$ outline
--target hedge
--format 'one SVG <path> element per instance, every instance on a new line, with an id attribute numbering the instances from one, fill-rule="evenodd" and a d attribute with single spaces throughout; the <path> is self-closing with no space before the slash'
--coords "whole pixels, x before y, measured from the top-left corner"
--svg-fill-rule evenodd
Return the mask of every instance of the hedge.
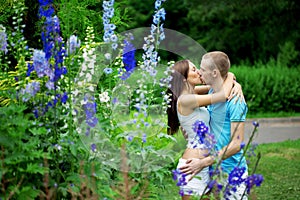
<path id="1" fill-rule="evenodd" d="M 236 76 L 238 81 L 242 86 L 245 98 L 248 104 L 249 110 L 250 113 L 259 112 L 261 113 L 264 112 L 274 113 L 279 112 L 300 112 L 300 101 L 299 103 L 300 95 L 300 67 L 292 68 L 288 68 L 270 64 L 266 65 L 261 65 L 257 64 L 254 66 L 248 66 L 244 65 L 240 66 L 232 66 L 231 70 Z"/>

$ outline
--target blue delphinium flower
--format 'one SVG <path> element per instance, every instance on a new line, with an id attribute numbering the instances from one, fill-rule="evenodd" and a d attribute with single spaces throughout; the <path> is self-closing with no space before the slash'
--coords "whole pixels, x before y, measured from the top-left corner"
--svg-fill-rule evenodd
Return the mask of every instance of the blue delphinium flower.
<path id="1" fill-rule="evenodd" d="M 196 134 L 196 137 L 195 137 L 198 142 L 195 142 L 193 148 L 197 148 L 199 143 L 204 145 L 203 149 L 208 150 L 208 154 L 209 153 L 213 152 L 214 148 L 215 148 L 216 142 L 214 134 L 213 134 L 209 132 L 209 127 L 202 121 L 197 120 L 193 125 L 193 129 Z M 215 151 L 214 153 L 216 153 Z"/>
<path id="2" fill-rule="evenodd" d="M 208 125 L 207 127 L 203 121 L 201 121 L 197 120 L 193 125 L 193 129 L 196 134 L 197 134 L 199 142 L 201 143 L 199 144 L 203 144 L 204 142 L 205 137 L 209 130 Z"/>
<path id="3" fill-rule="evenodd" d="M 250 147 L 247 152 L 247 156 L 249 157 L 253 156 L 257 156 L 256 155 L 255 151 L 258 145 L 258 143 L 252 143 L 250 146 Z"/>
<path id="4" fill-rule="evenodd" d="M 162 0 L 156 0 L 155 3 L 155 9 L 159 9 L 160 5 L 161 7 L 162 1 Z M 163 2 L 164 2 L 165 1 L 163 1 Z"/>
<path id="5" fill-rule="evenodd" d="M 228 179 L 228 183 L 231 185 L 239 185 L 244 182 L 245 179 L 243 178 L 242 177 L 246 170 L 246 168 L 244 167 L 235 167 L 230 173 Z"/>
<path id="6" fill-rule="evenodd" d="M 174 181 L 177 181 L 179 176 L 181 175 L 181 173 L 179 169 L 175 169 L 177 170 L 172 170 L 173 178 Z"/>
<path id="7" fill-rule="evenodd" d="M 49 66 L 49 64 L 45 56 L 45 52 L 44 52 L 40 50 L 34 50 L 33 55 L 33 65 L 34 69 L 36 72 L 38 77 L 40 78 L 46 76 L 48 76 L 50 79 L 54 77 L 54 73 L 53 72 Z M 28 72 L 29 70 L 31 68 L 28 68 Z"/>
<path id="8" fill-rule="evenodd" d="M 25 89 L 22 89 L 20 93 L 23 95 L 22 100 L 25 102 L 29 101 L 28 100 L 36 95 L 39 90 L 40 92 L 40 83 L 38 82 L 31 82 L 27 84 Z"/>
<path id="9" fill-rule="evenodd" d="M 179 190 L 179 194 L 182 198 L 184 195 L 184 190 L 182 189 Z"/>
<path id="10" fill-rule="evenodd" d="M 143 132 L 142 138 L 142 142 L 145 143 L 146 143 L 147 137 L 148 136 L 144 133 Z"/>
<path id="11" fill-rule="evenodd" d="M 111 19 L 114 15 L 114 0 L 104 0 L 102 5 L 103 7 L 103 15 L 102 17 L 104 29 L 103 41 L 107 43 L 112 43 L 112 48 L 115 49 L 118 47 L 117 40 L 118 42 L 118 38 L 114 31 L 116 28 L 116 27 L 112 22 L 111 24 Z"/>
<path id="12" fill-rule="evenodd" d="M 179 169 L 175 169 L 177 170 L 172 170 L 173 178 L 174 181 L 177 181 L 177 185 L 176 183 L 177 186 L 182 186 L 187 184 L 186 176 L 183 172 L 182 174 Z"/>
<path id="13" fill-rule="evenodd" d="M 38 108 L 34 108 L 33 113 L 36 119 L 37 118 L 39 117 L 39 112 Z"/>
<path id="14" fill-rule="evenodd" d="M 232 195 L 232 193 L 236 192 L 238 186 L 245 182 L 246 179 L 242 177 L 246 170 L 246 168 L 244 167 L 235 167 L 230 173 L 228 178 L 228 182 L 224 191 L 224 196 L 225 198 L 231 195 Z"/>
<path id="15" fill-rule="evenodd" d="M 90 132 L 91 128 L 89 127 L 87 127 L 85 134 L 85 136 L 89 136 L 90 134 Z"/>
<path id="16" fill-rule="evenodd" d="M 34 66 L 32 64 L 28 63 L 27 67 L 29 68 L 27 68 L 26 77 L 29 77 L 30 76 L 32 71 L 34 71 Z"/>
<path id="17" fill-rule="evenodd" d="M 39 0 L 40 8 L 40 9 L 44 9 L 44 7 L 51 6 L 52 6 L 53 0 Z M 42 13 L 44 12 L 39 12 Z"/>
<path id="18" fill-rule="evenodd" d="M 61 38 L 60 33 L 60 25 L 59 20 L 57 16 L 52 16 L 54 12 L 54 9 L 52 3 L 54 2 L 51 0 L 39 0 L 40 5 L 39 12 L 39 17 L 44 19 L 43 31 L 41 32 L 41 36 L 43 44 L 43 50 L 45 54 L 45 57 L 48 62 L 52 56 L 55 60 L 54 66 L 50 65 L 50 69 L 53 71 L 53 75 L 49 77 L 49 81 L 54 82 L 55 82 L 60 79 L 61 75 L 66 74 L 67 72 L 66 68 L 64 66 L 60 67 L 60 66 L 63 62 L 63 58 L 65 53 L 62 36 Z M 54 89 L 56 88 L 52 87 L 55 83 L 48 83 L 48 88 L 50 89 Z"/>
<path id="19" fill-rule="evenodd" d="M 124 41 L 123 58 L 123 60 L 124 66 L 127 72 L 128 72 L 132 71 L 135 67 L 136 66 L 135 55 L 135 49 L 133 45 L 129 41 L 125 40 Z"/>
<path id="20" fill-rule="evenodd" d="M 62 37 L 60 35 L 60 25 L 59 20 L 57 16 L 53 16 L 54 10 L 52 3 L 54 2 L 51 0 L 39 0 L 40 6 L 38 15 L 40 19 L 44 21 L 43 28 L 41 35 L 43 46 L 43 50 L 34 50 L 32 59 L 33 63 L 28 65 L 26 76 L 31 76 L 32 71 L 36 71 L 37 76 L 40 78 L 45 77 L 49 77 L 45 85 L 49 90 L 56 90 L 56 83 L 61 77 L 63 75 L 67 73 L 67 70 L 65 66 L 62 66 L 64 54 L 65 54 L 64 46 Z M 62 103 L 66 103 L 68 97 L 66 92 L 61 95 L 59 94 L 51 98 L 52 100 L 41 106 L 40 111 L 36 106 L 33 112 L 36 118 L 44 114 L 49 110 L 49 108 L 53 107 L 61 100 Z M 48 95 L 54 94 L 50 92 L 46 94 Z M 31 86 L 29 84 L 26 88 Z M 54 62 L 51 61 L 54 60 Z"/>
<path id="21" fill-rule="evenodd" d="M 96 144 L 92 143 L 91 145 L 91 149 L 94 153 L 95 152 L 97 151 L 97 147 Z"/>
<path id="22" fill-rule="evenodd" d="M 52 16 L 54 12 L 54 9 L 52 5 L 52 0 L 39 0 L 40 5 L 39 10 L 39 16 L 40 18 L 44 18 L 44 25 L 42 33 L 41 31 L 41 36 L 43 44 L 44 51 L 46 55 L 46 59 L 49 60 L 52 55 L 52 50 L 55 46 L 55 42 L 53 39 L 53 35 L 55 28 L 55 27 L 53 24 L 53 20 Z"/>
<path id="23" fill-rule="evenodd" d="M 210 177 L 217 176 L 221 174 L 220 168 L 210 168 L 209 171 L 209 175 Z"/>
<path id="24" fill-rule="evenodd" d="M 6 54 L 8 50 L 7 49 L 7 35 L 5 31 L 5 26 L 4 28 L 1 24 L 0 27 L 0 51 L 2 51 Z"/>
<path id="25" fill-rule="evenodd" d="M 95 102 L 91 101 L 88 101 L 84 106 L 84 108 L 86 116 L 86 123 L 91 127 L 95 127 L 98 122 L 98 120 L 96 116 L 95 117 L 96 113 L 96 107 L 97 107 Z"/>
<path id="26" fill-rule="evenodd" d="M 77 36 L 73 35 L 71 35 L 67 43 L 67 54 L 74 54 L 72 53 L 76 52 L 77 49 L 80 48 L 81 41 L 79 40 Z"/>
<path id="27" fill-rule="evenodd" d="M 40 83 L 38 82 L 33 82 L 29 83 L 26 87 L 26 93 L 29 93 L 33 96 L 37 95 L 36 94 L 40 89 Z"/>
<path id="28" fill-rule="evenodd" d="M 54 82 L 55 82 L 60 79 L 61 75 L 66 74 L 67 70 L 65 66 L 60 67 L 60 66 L 63 62 L 63 58 L 65 53 L 63 41 L 62 37 L 60 35 L 60 24 L 59 20 L 57 16 L 53 16 L 51 15 L 55 12 L 54 11 L 52 4 L 52 0 L 46 1 L 48 0 L 42 1 L 42 0 L 38 2 L 40 2 L 39 17 L 44 19 L 43 32 L 42 30 L 41 36 L 43 44 L 43 50 L 44 50 L 47 61 L 52 57 L 56 60 L 55 61 L 54 66 L 50 66 L 54 72 L 54 76 L 53 77 L 49 77 L 49 81 Z M 52 85 L 54 85 L 55 84 L 48 83 L 49 89 L 53 89 Z"/>
<path id="29" fill-rule="evenodd" d="M 104 68 L 104 70 L 103 70 L 105 74 L 111 74 L 113 72 L 112 68 Z"/>
<path id="30" fill-rule="evenodd" d="M 259 123 L 257 121 L 253 121 L 252 123 L 254 127 L 259 127 Z"/>
<path id="31" fill-rule="evenodd" d="M 68 94 L 69 93 L 65 92 L 64 93 L 61 97 L 61 102 L 65 104 L 67 102 L 68 98 Z"/>
<path id="32" fill-rule="evenodd" d="M 119 77 L 123 80 L 126 80 L 133 72 L 136 66 L 135 53 L 135 48 L 128 40 L 124 40 L 124 44 L 122 60 L 124 65 L 125 71 L 121 72 L 121 76 Z"/>
<path id="33" fill-rule="evenodd" d="M 162 8 L 156 11 L 154 16 L 153 17 L 153 23 L 156 25 L 158 25 L 160 21 L 161 20 L 165 20 L 165 17 L 166 13 L 164 8 Z"/>
<path id="34" fill-rule="evenodd" d="M 162 2 L 165 2 L 165 0 L 156 0 L 155 5 L 155 13 L 153 16 L 153 23 L 151 26 L 150 35 L 144 39 L 146 43 L 144 44 L 143 48 L 144 52 L 142 57 L 143 59 L 143 67 L 145 71 L 149 73 L 150 76 L 156 76 L 157 72 L 156 67 L 160 59 L 156 50 L 156 46 L 160 44 L 161 41 L 165 38 L 163 26 L 162 21 L 165 20 L 165 16 L 166 12 L 165 12 L 164 8 L 161 8 Z"/>
<path id="35" fill-rule="evenodd" d="M 249 194 L 251 189 L 254 185 L 258 186 L 262 185 L 261 184 L 264 180 L 263 176 L 260 174 L 252 174 L 252 175 L 247 177 L 245 181 L 246 186 L 247 190 L 248 195 Z"/>
<path id="36" fill-rule="evenodd" d="M 132 135 L 128 135 L 130 136 L 127 136 L 127 139 L 130 143 L 132 141 L 134 137 Z"/>
<path id="37" fill-rule="evenodd" d="M 243 141 L 240 145 L 240 149 L 243 149 L 245 147 L 245 143 Z"/>
<path id="38" fill-rule="evenodd" d="M 209 190 L 211 190 L 217 183 L 217 181 L 216 180 L 213 180 L 209 181 L 207 188 Z"/>

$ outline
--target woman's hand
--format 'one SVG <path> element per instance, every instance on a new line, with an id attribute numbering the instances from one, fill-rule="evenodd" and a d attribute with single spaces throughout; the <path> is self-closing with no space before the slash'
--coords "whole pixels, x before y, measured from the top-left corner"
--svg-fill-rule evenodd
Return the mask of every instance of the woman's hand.
<path id="1" fill-rule="evenodd" d="M 196 174 L 202 170 L 205 166 L 203 162 L 203 159 L 193 158 L 187 160 L 185 165 L 179 168 L 181 172 L 187 175 L 191 175 L 187 181 L 190 181 Z"/>
<path id="2" fill-rule="evenodd" d="M 239 99 L 241 103 L 242 102 L 245 101 L 241 85 L 238 82 L 234 81 L 234 84 L 232 89 L 231 90 L 230 94 L 228 98 L 228 102 L 229 101 L 232 99 L 236 96 L 238 97 L 236 98 L 234 103 L 236 103 Z"/>

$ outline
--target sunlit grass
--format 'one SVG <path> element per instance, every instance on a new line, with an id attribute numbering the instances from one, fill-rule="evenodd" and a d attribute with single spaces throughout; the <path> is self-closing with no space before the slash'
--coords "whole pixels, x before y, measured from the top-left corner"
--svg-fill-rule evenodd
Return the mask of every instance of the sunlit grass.
<path id="1" fill-rule="evenodd" d="M 300 139 L 292 141 L 291 140 L 283 142 L 278 143 L 264 144 L 259 145 L 256 151 L 261 153 L 262 156 L 256 173 L 262 174 L 265 180 L 261 186 L 255 189 L 256 194 L 258 199 L 264 200 L 269 199 L 284 199 L 295 200 L 300 199 Z"/>
<path id="2" fill-rule="evenodd" d="M 300 113 L 294 112 L 283 112 L 269 113 L 264 112 L 264 113 L 251 112 L 251 108 L 250 110 L 247 114 L 247 118 L 270 118 L 287 117 L 300 117 Z"/>

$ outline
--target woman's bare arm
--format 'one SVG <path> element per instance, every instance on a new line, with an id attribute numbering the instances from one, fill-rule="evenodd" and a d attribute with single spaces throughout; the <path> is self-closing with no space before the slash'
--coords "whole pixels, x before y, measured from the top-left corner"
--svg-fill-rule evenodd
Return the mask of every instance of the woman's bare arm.
<path id="1" fill-rule="evenodd" d="M 208 85 L 201 85 L 199 86 L 195 86 L 194 90 L 195 94 L 207 94 L 211 87 Z"/>

